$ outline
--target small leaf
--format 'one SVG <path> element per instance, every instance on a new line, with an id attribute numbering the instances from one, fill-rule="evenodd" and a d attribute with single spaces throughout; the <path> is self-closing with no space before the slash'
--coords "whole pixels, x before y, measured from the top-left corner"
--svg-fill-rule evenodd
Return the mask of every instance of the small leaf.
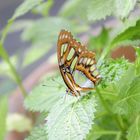
<path id="1" fill-rule="evenodd" d="M 44 1 L 42 0 L 25 0 L 16 10 L 14 14 L 11 19 L 12 20 L 14 20 L 19 17 L 25 14 L 32 9 L 38 5 L 42 2 Z"/>
<path id="2" fill-rule="evenodd" d="M 137 56 L 135 61 L 136 73 L 138 76 L 140 73 L 140 48 L 138 47 L 136 47 L 135 50 L 136 50 L 136 54 Z"/>
<path id="3" fill-rule="evenodd" d="M 48 78 L 37 86 L 33 90 L 25 100 L 25 107 L 30 110 L 33 111 L 38 111 L 43 112 L 41 111 L 48 112 L 58 99 L 59 100 L 64 94 L 65 96 L 65 88 L 63 83 L 62 78 L 58 77 L 53 78 L 55 79 L 48 77 L 50 78 Z"/>
<path id="4" fill-rule="evenodd" d="M 43 15 L 44 16 L 48 16 L 50 10 L 54 3 L 54 0 L 47 0 L 47 1 L 38 6 L 34 9 L 33 8 L 33 13 L 37 13 L 38 15 L 38 13 Z"/>
<path id="5" fill-rule="evenodd" d="M 104 87 L 106 87 L 106 86 L 111 84 L 112 83 L 116 83 L 120 80 L 122 76 L 126 71 L 128 67 L 129 64 L 127 60 L 123 58 L 119 58 L 121 59 L 113 60 L 109 60 L 102 64 L 100 68 L 100 73 L 102 77 L 101 85 Z"/>
<path id="6" fill-rule="evenodd" d="M 31 132 L 30 137 L 29 135 L 26 139 L 25 137 L 25 140 L 48 140 L 46 131 L 45 130 L 45 126 L 38 126 L 40 127 L 35 127 Z"/>
<path id="7" fill-rule="evenodd" d="M 62 99 L 56 102 L 56 103 L 52 108 L 47 118 L 47 125 L 48 139 L 51 140 L 59 140 L 63 138 L 65 140 L 71 140 L 69 139 L 76 140 L 83 140 L 89 132 L 93 123 L 94 116 L 96 103 L 95 102 L 95 98 L 93 97 L 89 98 L 91 99 L 86 99 L 86 97 L 80 100 L 77 100 L 77 98 L 69 95 L 67 97 L 66 95 L 66 100 Z"/>
<path id="8" fill-rule="evenodd" d="M 129 20 L 125 22 L 122 26 L 121 28 L 120 26 L 118 30 L 117 28 L 114 38 L 111 43 L 112 45 L 112 46 L 120 42 L 127 40 L 136 40 L 140 38 L 140 21 L 139 19 L 135 19 L 134 21 L 134 19 L 130 21 Z"/>
<path id="9" fill-rule="evenodd" d="M 105 0 L 107 1 L 101 0 L 93 0 L 95 1 L 91 1 L 87 10 L 88 19 L 91 20 L 95 21 L 96 20 L 104 19 L 107 17 L 105 16 L 109 16 L 111 15 L 113 10 L 114 10 L 114 0 Z"/>
<path id="10" fill-rule="evenodd" d="M 118 100 L 115 104 L 113 110 L 117 113 L 122 114 L 126 114 L 126 115 L 135 112 L 133 111 L 138 112 L 140 111 L 139 105 L 140 107 L 140 77 L 134 77 L 132 73 L 128 76 L 130 77 L 127 77 L 127 81 L 121 81 L 125 83 L 121 85 L 122 84 L 120 83 L 121 86 L 120 89 Z M 131 80 L 132 79 L 134 80 Z"/>
<path id="11" fill-rule="evenodd" d="M 5 136 L 6 130 L 6 120 L 8 109 L 8 101 L 7 97 L 2 97 L 0 100 L 0 139 L 3 140 Z"/>
<path id="12" fill-rule="evenodd" d="M 115 16 L 122 18 L 120 19 L 127 18 L 129 14 L 134 8 L 136 4 L 137 0 L 115 0 L 115 10 L 113 11 L 114 15 L 117 15 Z"/>
<path id="13" fill-rule="evenodd" d="M 139 140 L 140 138 L 140 116 L 139 115 L 135 118 L 137 119 L 133 122 L 135 123 L 132 123 L 132 124 L 128 130 L 127 139 L 128 140 Z"/>

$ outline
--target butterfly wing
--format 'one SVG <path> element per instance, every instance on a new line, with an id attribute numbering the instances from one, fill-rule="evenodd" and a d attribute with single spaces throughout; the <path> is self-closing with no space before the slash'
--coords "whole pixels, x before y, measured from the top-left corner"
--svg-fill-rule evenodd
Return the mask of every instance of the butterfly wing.
<path id="1" fill-rule="evenodd" d="M 57 47 L 57 52 L 59 68 L 64 81 L 67 86 L 69 91 L 75 96 L 76 96 L 80 95 L 80 91 L 85 91 L 93 89 L 93 88 L 80 87 L 75 81 L 73 75 L 74 71 L 76 70 L 80 71 L 89 79 L 93 82 L 95 83 L 99 77 L 98 75 L 93 74 L 93 68 L 92 68 L 96 62 L 95 61 L 95 54 L 92 52 L 87 51 L 86 47 L 82 45 L 81 44 L 81 43 L 76 41 L 71 34 L 71 33 L 65 30 L 61 30 L 61 31 L 58 38 Z"/>

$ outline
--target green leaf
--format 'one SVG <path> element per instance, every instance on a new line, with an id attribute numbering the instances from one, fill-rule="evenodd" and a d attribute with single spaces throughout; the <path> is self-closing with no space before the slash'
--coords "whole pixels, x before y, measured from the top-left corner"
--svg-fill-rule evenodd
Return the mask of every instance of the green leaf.
<path id="1" fill-rule="evenodd" d="M 93 124 L 93 126 L 88 135 L 87 136 L 86 140 L 95 140 L 99 139 L 102 135 L 100 132 L 103 130 L 96 124 Z"/>
<path id="2" fill-rule="evenodd" d="M 26 67 L 31 64 L 38 60 L 46 54 L 48 54 L 46 53 L 50 50 L 50 46 L 46 45 L 48 44 L 44 45 L 40 45 L 39 47 L 39 43 L 37 46 L 35 45 L 32 46 L 27 49 L 24 57 L 23 63 L 23 67 Z"/>
<path id="3" fill-rule="evenodd" d="M 29 135 L 26 139 L 25 137 L 25 140 L 47 140 L 48 138 L 47 139 L 47 134 L 45 130 L 45 126 L 38 126 L 40 127 L 35 127 L 31 132 L 30 137 Z"/>
<path id="4" fill-rule="evenodd" d="M 25 29 L 22 35 L 22 39 L 28 41 L 33 41 L 31 42 L 37 45 L 39 44 L 45 45 L 52 46 L 52 43 L 55 43 L 56 45 L 56 41 L 58 37 L 58 35 L 61 29 L 66 29 L 72 31 L 70 32 L 76 31 L 74 32 L 84 31 L 88 29 L 86 25 L 81 25 L 79 30 L 78 27 L 79 29 L 79 24 L 75 23 L 72 21 L 67 20 L 63 18 L 53 17 L 48 17 L 50 18 L 45 18 L 35 21 L 33 21 L 31 25 Z"/>
<path id="5" fill-rule="evenodd" d="M 121 26 L 113 31 L 111 37 L 112 35 L 112 39 L 109 40 L 111 40 L 108 46 L 106 47 L 101 55 L 99 60 L 98 63 L 99 66 L 103 63 L 104 59 L 110 52 L 112 48 L 117 47 L 117 45 L 120 45 L 118 44 L 129 40 L 130 46 L 133 40 L 134 42 L 133 41 L 134 45 L 133 43 L 134 46 L 136 42 L 136 44 L 138 43 L 139 45 L 139 41 L 136 40 L 139 40 L 140 36 L 140 20 L 138 19 L 133 20 L 135 19 L 132 20 L 128 20 Z"/>
<path id="6" fill-rule="evenodd" d="M 136 73 L 138 76 L 140 73 L 140 48 L 138 47 L 136 47 L 135 50 L 136 50 L 136 54 L 137 56 L 135 61 Z"/>
<path id="7" fill-rule="evenodd" d="M 104 87 L 106 87 L 108 85 L 117 83 L 121 78 L 122 76 L 126 71 L 128 67 L 129 63 L 126 59 L 122 58 L 120 58 L 116 60 L 109 60 L 103 63 L 100 68 L 100 73 L 102 77 L 101 85 Z"/>
<path id="8" fill-rule="evenodd" d="M 133 20 L 135 19 L 131 20 L 129 20 L 124 23 L 121 27 L 114 32 L 116 32 L 114 38 L 111 43 L 112 46 L 120 42 L 127 40 L 136 40 L 140 38 L 140 20 L 138 19 Z"/>
<path id="9" fill-rule="evenodd" d="M 39 84 L 41 85 L 36 86 L 33 90 L 25 100 L 25 107 L 30 110 L 32 111 L 47 112 L 48 112 L 55 103 L 58 100 L 66 93 L 65 88 L 63 83 L 62 78 L 58 77 L 52 78 L 50 77 L 48 78 L 44 81 Z"/>
<path id="10" fill-rule="evenodd" d="M 88 44 L 89 48 L 89 49 L 94 50 L 92 49 L 97 49 L 97 50 L 102 48 L 106 46 L 108 44 L 109 40 L 109 30 L 103 27 L 101 32 L 98 36 L 90 37 Z"/>
<path id="11" fill-rule="evenodd" d="M 139 140 L 140 138 L 140 118 L 139 114 L 136 118 L 136 119 L 132 124 L 128 130 L 127 139 L 128 140 Z"/>
<path id="12" fill-rule="evenodd" d="M 88 5 L 89 3 L 90 5 L 89 0 L 86 1 L 82 0 L 67 0 L 62 6 L 61 10 L 60 11 L 60 15 L 67 17 L 70 16 L 70 17 L 74 16 L 79 18 L 79 16 L 84 19 L 86 18 L 86 16 L 87 12 L 84 11 L 87 11 L 87 9 L 86 10 L 82 10 L 86 8 L 84 7 L 88 7 Z"/>
<path id="13" fill-rule="evenodd" d="M 77 98 L 69 95 L 67 96 L 65 101 L 63 98 L 57 101 L 56 103 L 52 108 L 47 118 L 47 125 L 48 139 L 51 140 L 59 140 L 63 138 L 63 139 L 70 140 L 70 139 L 75 140 L 83 140 L 89 132 L 93 123 L 94 123 L 93 118 L 94 120 L 94 114 L 96 110 L 95 107 L 96 105 L 94 96 L 88 99 L 86 97 L 80 100 L 77 100 Z"/>
<path id="14" fill-rule="evenodd" d="M 88 19 L 91 20 L 95 21 L 97 20 L 104 19 L 107 17 L 105 16 L 110 16 L 112 13 L 114 9 L 114 0 L 105 0 L 107 1 L 101 0 L 93 0 L 95 1 L 91 1 L 87 10 Z"/>
<path id="15" fill-rule="evenodd" d="M 8 109 L 8 101 L 7 97 L 2 97 L 0 100 L 0 139 L 3 140 L 5 136 L 6 130 L 6 120 Z"/>
<path id="16" fill-rule="evenodd" d="M 88 11 L 88 19 L 91 20 L 96 20 L 105 19 L 106 16 L 114 15 L 115 16 L 124 19 L 122 18 L 126 18 L 133 9 L 136 3 L 136 0 L 106 0 L 108 1 L 100 0 L 94 0 L 94 2 L 93 0 L 89 6 Z M 102 12 L 103 11 L 105 12 Z"/>
<path id="17" fill-rule="evenodd" d="M 54 0 L 47 0 L 47 1 L 38 6 L 34 9 L 33 8 L 33 13 L 37 13 L 38 15 L 38 13 L 44 16 L 48 16 L 50 10 L 54 3 Z"/>
<path id="18" fill-rule="evenodd" d="M 137 0 L 115 0 L 114 2 L 115 6 L 115 10 L 113 11 L 114 15 L 117 15 L 115 16 L 122 18 L 120 19 L 127 18 L 129 14 L 134 8 L 136 4 Z"/>
<path id="19" fill-rule="evenodd" d="M 129 73 L 128 77 L 126 77 L 124 81 L 123 79 L 121 83 L 120 81 L 120 91 L 118 97 L 118 101 L 114 104 L 114 108 L 113 109 L 115 113 L 122 114 L 127 114 L 125 115 L 135 112 L 135 113 L 140 111 L 140 107 L 139 109 L 140 103 L 140 77 L 135 77 L 133 73 L 135 73 L 134 72 L 132 73 L 133 72 Z"/>
<path id="20" fill-rule="evenodd" d="M 132 11 L 135 6 L 136 2 L 136 0 L 122 0 L 124 1 L 118 0 L 105 0 L 107 1 L 101 0 L 93 0 L 95 1 L 87 0 L 88 1 L 80 0 L 69 0 L 65 2 L 65 3 L 62 7 L 60 14 L 66 17 L 68 16 L 73 17 L 73 16 L 79 18 L 79 17 L 83 19 L 89 18 L 87 19 L 90 20 L 95 21 L 97 20 L 104 19 L 108 16 L 113 15 L 117 17 L 122 18 L 122 19 L 128 17 L 129 13 Z M 102 12 L 103 11 L 105 12 Z"/>
<path id="21" fill-rule="evenodd" d="M 11 19 L 12 20 L 14 20 L 19 17 L 25 14 L 31 10 L 42 2 L 44 1 L 42 0 L 25 0 L 16 10 L 14 14 Z"/>

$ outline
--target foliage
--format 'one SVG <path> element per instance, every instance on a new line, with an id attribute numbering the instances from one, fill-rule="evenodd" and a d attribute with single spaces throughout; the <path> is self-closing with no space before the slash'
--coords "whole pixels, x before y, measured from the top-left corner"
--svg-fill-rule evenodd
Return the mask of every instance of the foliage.
<path id="1" fill-rule="evenodd" d="M 8 101 L 6 97 L 1 97 L 0 102 L 0 138 L 1 140 L 4 139 L 6 131 L 6 118 L 8 110 Z"/>
<path id="2" fill-rule="evenodd" d="M 73 139 L 77 140 L 80 139 L 84 139 L 89 132 L 89 128 L 90 129 L 93 122 L 96 103 L 95 104 L 95 100 L 93 97 L 88 100 L 85 98 L 84 98 L 79 101 L 77 99 L 70 96 L 67 96 L 65 102 L 63 98 L 57 101 L 50 111 L 50 112 L 47 118 L 47 125 L 48 139 L 52 140 L 56 139 L 57 140 L 61 139 L 63 136 L 63 139 Z"/>
<path id="3" fill-rule="evenodd" d="M 45 126 L 41 126 L 43 125 L 36 127 L 31 131 L 31 132 L 30 136 L 24 140 L 47 140 L 48 138 L 47 139 L 47 134 L 45 130 Z"/>
<path id="4" fill-rule="evenodd" d="M 63 6 L 61 11 L 60 13 L 65 16 L 74 16 L 78 17 L 80 14 L 81 18 L 88 18 L 90 20 L 97 21 L 95 20 L 105 19 L 106 17 L 107 16 L 114 15 L 121 18 L 126 18 L 129 14 L 130 12 L 134 7 L 136 3 L 136 0 L 122 0 L 124 1 L 116 0 L 106 0 L 108 1 L 101 0 L 97 0 L 93 1 L 89 0 L 88 1 L 78 0 L 77 1 L 73 0 L 68 0 L 68 2 Z M 86 10 L 83 10 L 84 9 Z M 105 12 L 102 12 L 103 11 Z"/>
<path id="5" fill-rule="evenodd" d="M 91 140 L 126 140 L 124 139 L 132 140 L 136 140 L 140 139 L 140 90 L 140 48 L 139 50 L 140 42 L 140 18 L 133 18 L 129 17 L 137 2 L 137 0 L 110 0 L 106 1 L 100 0 L 88 1 L 80 0 L 69 0 L 65 2 L 60 11 L 58 16 L 50 16 L 49 13 L 55 1 L 51 0 L 46 1 L 46 0 L 26 0 L 16 9 L 14 14 L 2 32 L 0 43 L 0 57 L 4 60 L 0 65 L 0 74 L 12 77 L 20 88 L 25 98 L 24 105 L 27 110 L 34 112 L 39 112 L 41 113 L 35 123 L 36 125 L 31 132 L 30 136 L 25 140 L 60 140 L 58 139 L 67 140 L 84 140 L 82 139 Z M 21 65 L 24 68 L 39 60 L 53 48 L 54 44 L 56 45 L 57 36 L 61 28 L 65 28 L 76 34 L 83 34 L 85 31 L 89 33 L 88 40 L 89 49 L 95 51 L 98 59 L 97 66 L 102 77 L 100 83 L 96 86 L 96 90 L 88 92 L 86 96 L 74 97 L 66 94 L 66 87 L 61 77 L 56 75 L 47 76 L 31 92 L 28 96 L 22 84 L 22 81 L 16 69 L 16 64 L 18 61 L 18 56 L 9 57 L 4 45 L 5 38 L 8 33 L 12 33 L 17 31 L 21 31 L 21 37 L 22 41 L 27 41 L 31 42 L 30 48 L 27 48 L 23 62 Z M 111 50 L 121 46 L 131 45 L 136 51 L 136 61 L 132 64 L 124 58 L 120 58 L 114 60 L 110 58 Z M 101 31 L 97 36 L 93 36 L 89 29 L 92 29 L 91 24 L 97 20 L 106 19 L 109 16 L 113 16 L 122 21 L 121 24 L 117 27 L 111 29 L 104 26 Z M 0 138 L 4 138 L 5 128 L 5 121 L 7 110 L 7 99 L 0 99 L 0 123 L 3 128 L 0 132 Z M 16 21 L 14 20 L 29 12 L 41 15 L 40 19 L 32 20 L 20 20 Z M 46 118 L 44 123 L 42 119 Z"/>

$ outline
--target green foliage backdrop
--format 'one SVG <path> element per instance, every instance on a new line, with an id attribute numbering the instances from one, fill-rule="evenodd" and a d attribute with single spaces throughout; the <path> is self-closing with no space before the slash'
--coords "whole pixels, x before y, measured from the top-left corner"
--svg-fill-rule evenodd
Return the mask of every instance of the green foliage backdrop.
<path id="1" fill-rule="evenodd" d="M 27 110 L 34 112 L 40 112 L 40 117 L 44 112 L 45 116 L 45 123 L 38 123 L 34 127 L 30 135 L 26 140 L 81 140 L 127 140 L 140 140 L 140 48 L 139 50 L 140 42 L 140 18 L 131 16 L 131 12 L 136 5 L 139 6 L 138 0 L 110 0 L 106 1 L 102 0 L 71 0 L 65 1 L 58 14 L 58 16 L 54 17 L 49 16 L 49 12 L 55 1 L 51 0 L 46 1 L 44 0 L 25 0 L 15 11 L 14 15 L 12 17 L 1 33 L 0 48 L 0 55 L 4 62 L 3 61 L 0 65 L 5 67 L 0 72 L 1 76 L 5 68 L 7 71 L 7 75 L 11 77 L 20 88 L 25 99 L 24 105 Z M 21 76 L 16 72 L 16 64 L 13 64 L 4 47 L 4 42 L 7 34 L 17 31 L 22 30 L 21 37 L 22 41 L 31 41 L 31 46 L 27 51 L 25 55 L 26 57 L 23 61 L 22 67 L 24 68 L 38 60 L 50 50 L 56 42 L 59 31 L 63 28 L 65 28 L 76 34 L 89 32 L 93 29 L 90 25 L 98 20 L 106 19 L 109 16 L 114 16 L 120 23 L 119 27 L 117 27 L 110 29 L 103 27 L 101 33 L 95 37 L 91 34 L 89 34 L 89 49 L 96 51 L 97 58 L 97 65 L 101 74 L 102 79 L 95 91 L 90 91 L 85 97 L 74 97 L 69 95 L 65 95 L 65 91 L 66 87 L 62 79 L 57 72 L 52 76 L 47 77 L 34 88 L 28 96 L 22 84 Z M 130 45 L 136 50 L 136 59 L 134 63 L 130 63 L 126 58 L 121 58 L 114 60 L 110 58 L 111 51 L 121 45 L 124 46 Z M 0 100 L 0 122 L 3 126 L 3 128 L 0 132 L 0 138 L 3 138 L 6 130 L 5 128 L 6 120 L 4 120 L 7 113 L 7 97 Z M 18 20 L 18 18 L 31 11 L 34 14 L 40 14 L 41 18 L 34 20 Z M 16 62 L 18 58 L 15 54 Z M 39 52 L 35 55 L 34 55 L 36 51 Z"/>

